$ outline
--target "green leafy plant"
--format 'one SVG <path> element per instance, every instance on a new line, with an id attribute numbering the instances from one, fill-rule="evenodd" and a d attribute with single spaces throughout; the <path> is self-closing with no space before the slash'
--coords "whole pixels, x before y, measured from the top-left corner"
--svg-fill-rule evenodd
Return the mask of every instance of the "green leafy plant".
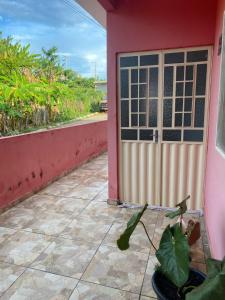
<path id="1" fill-rule="evenodd" d="M 168 225 L 163 231 L 158 250 L 154 245 L 149 236 L 145 226 L 141 219 L 147 207 L 147 203 L 140 212 L 133 214 L 127 224 L 126 228 L 117 241 L 118 248 L 123 251 L 128 249 L 130 245 L 129 243 L 130 239 L 138 224 L 142 224 L 149 240 L 156 252 L 156 256 L 159 263 L 156 270 L 165 276 L 165 277 L 177 287 L 178 293 L 182 292 L 186 293 L 186 300 L 211 300 L 213 297 L 218 296 L 214 299 L 220 300 L 224 300 L 225 290 L 225 257 L 223 262 L 212 259 L 208 259 L 207 263 L 208 265 L 208 278 L 198 287 L 194 286 L 190 286 L 189 282 L 190 264 L 190 256 L 189 258 L 190 250 L 188 240 L 188 234 L 182 230 L 182 223 L 183 215 L 187 209 L 187 201 L 191 196 L 187 196 L 181 203 L 177 204 L 178 210 L 170 212 L 166 214 L 167 217 L 172 219 L 176 217 L 180 218 L 179 222 L 178 222 L 173 225 Z"/>
<path id="2" fill-rule="evenodd" d="M 30 131 L 36 128 L 45 127 L 56 123 L 69 121 L 99 110 L 100 103 L 103 98 L 103 94 L 95 89 L 93 78 L 83 78 L 73 70 L 65 69 L 60 63 L 56 46 L 49 49 L 42 49 L 42 54 L 33 54 L 30 50 L 30 45 L 22 46 L 21 43 L 13 41 L 11 37 L 4 38 L 0 32 L 0 135 L 7 135 Z"/>
<path id="3" fill-rule="evenodd" d="M 207 264 L 208 274 L 206 279 L 201 285 L 194 289 L 189 293 L 187 294 L 186 299 L 187 300 L 213 300 L 211 299 L 221 300 L 225 298 L 225 256 L 222 261 L 210 258 L 207 260 Z"/>

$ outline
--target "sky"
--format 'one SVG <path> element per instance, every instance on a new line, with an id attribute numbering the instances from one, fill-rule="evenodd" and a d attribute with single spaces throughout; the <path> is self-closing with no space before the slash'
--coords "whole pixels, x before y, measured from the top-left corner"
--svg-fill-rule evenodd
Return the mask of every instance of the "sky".
<path id="1" fill-rule="evenodd" d="M 58 54 L 62 62 L 67 67 L 73 69 L 83 76 L 88 77 L 94 77 L 96 67 L 97 76 L 102 79 L 106 78 L 106 30 L 94 20 L 90 20 L 90 16 L 73 0 L 0 0 L 0 30 L 5 38 L 7 36 L 12 36 L 15 41 L 19 41 L 24 45 L 29 43 L 31 51 L 35 53 L 40 53 L 42 48 L 48 49 L 55 45 L 58 49 Z"/>

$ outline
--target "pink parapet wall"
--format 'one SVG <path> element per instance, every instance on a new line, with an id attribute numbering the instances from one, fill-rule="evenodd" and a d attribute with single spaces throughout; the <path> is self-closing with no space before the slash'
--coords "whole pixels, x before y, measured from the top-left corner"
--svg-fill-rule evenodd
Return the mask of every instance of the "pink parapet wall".
<path id="1" fill-rule="evenodd" d="M 129 52 L 159 50 L 164 49 L 213 45 L 214 43 L 215 25 L 217 0 L 175 0 L 171 1 L 165 0 L 119 0 L 115 2 L 115 9 L 107 11 L 107 35 L 108 57 L 108 91 L 109 105 L 108 123 L 109 185 L 109 199 L 114 200 L 119 199 L 119 164 L 118 129 L 117 80 L 117 57 L 118 53 Z"/>
<path id="2" fill-rule="evenodd" d="M 219 92 L 220 70 L 220 66 L 221 56 L 218 56 L 218 50 L 219 38 L 222 32 L 223 15 L 225 10 L 225 0 L 220 0 L 218 3 L 217 16 L 214 51 L 212 75 L 211 94 L 209 129 L 207 162 L 205 192 L 205 219 L 210 243 L 210 247 L 213 258 L 222 259 L 225 255 L 225 158 L 216 150 L 216 132 L 218 109 Z"/>
<path id="3" fill-rule="evenodd" d="M 0 209 L 4 209 L 18 200 L 39 190 L 63 174 L 68 172 L 88 160 L 107 150 L 107 121 L 100 121 L 82 125 L 77 125 L 35 133 L 25 134 L 13 137 L 0 138 Z"/>

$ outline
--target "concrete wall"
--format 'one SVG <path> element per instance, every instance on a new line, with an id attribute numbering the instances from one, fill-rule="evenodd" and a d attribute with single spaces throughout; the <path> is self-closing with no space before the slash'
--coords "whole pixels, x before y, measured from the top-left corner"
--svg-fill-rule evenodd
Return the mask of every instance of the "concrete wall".
<path id="1" fill-rule="evenodd" d="M 118 167 L 117 120 L 118 113 L 117 112 L 117 54 L 123 52 L 128 52 L 164 49 L 197 46 L 210 45 L 214 44 L 214 39 L 217 1 L 213 0 L 191 0 L 187 1 L 175 0 L 171 1 L 165 0 L 142 0 L 138 1 L 134 0 L 121 0 L 117 1 L 116 10 L 107 12 L 107 30 L 108 34 L 107 38 L 108 48 L 108 102 L 109 112 L 108 116 L 109 166 L 109 195 L 110 199 L 118 199 L 119 195 Z"/>
<path id="2" fill-rule="evenodd" d="M 35 133 L 26 134 L 13 137 L 0 138 L 0 209 L 6 208 L 14 202 L 40 189 L 64 173 L 76 167 L 107 149 L 107 121 L 101 121 L 82 125 L 78 125 Z"/>
<path id="3" fill-rule="evenodd" d="M 218 111 L 219 90 L 220 72 L 220 66 L 221 56 L 218 56 L 218 48 L 219 38 L 222 32 L 222 28 L 223 16 L 225 8 L 225 0 L 219 0 L 218 3 L 217 18 L 215 34 L 215 41 L 213 63 L 212 75 L 211 96 L 210 109 L 208 150 L 207 161 L 206 179 L 205 198 L 205 217 L 212 255 L 216 258 L 220 259 L 225 256 L 225 160 L 216 149 L 216 131 Z"/>

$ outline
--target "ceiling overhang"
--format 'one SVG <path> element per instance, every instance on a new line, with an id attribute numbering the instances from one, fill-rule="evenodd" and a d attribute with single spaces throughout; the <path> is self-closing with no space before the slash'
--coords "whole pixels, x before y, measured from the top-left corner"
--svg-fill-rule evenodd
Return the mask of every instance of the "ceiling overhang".
<path id="1" fill-rule="evenodd" d="M 97 21 L 105 28 L 106 28 L 106 11 L 110 11 L 114 9 L 115 7 L 115 0 L 76 0 L 77 3 L 82 7 Z"/>

